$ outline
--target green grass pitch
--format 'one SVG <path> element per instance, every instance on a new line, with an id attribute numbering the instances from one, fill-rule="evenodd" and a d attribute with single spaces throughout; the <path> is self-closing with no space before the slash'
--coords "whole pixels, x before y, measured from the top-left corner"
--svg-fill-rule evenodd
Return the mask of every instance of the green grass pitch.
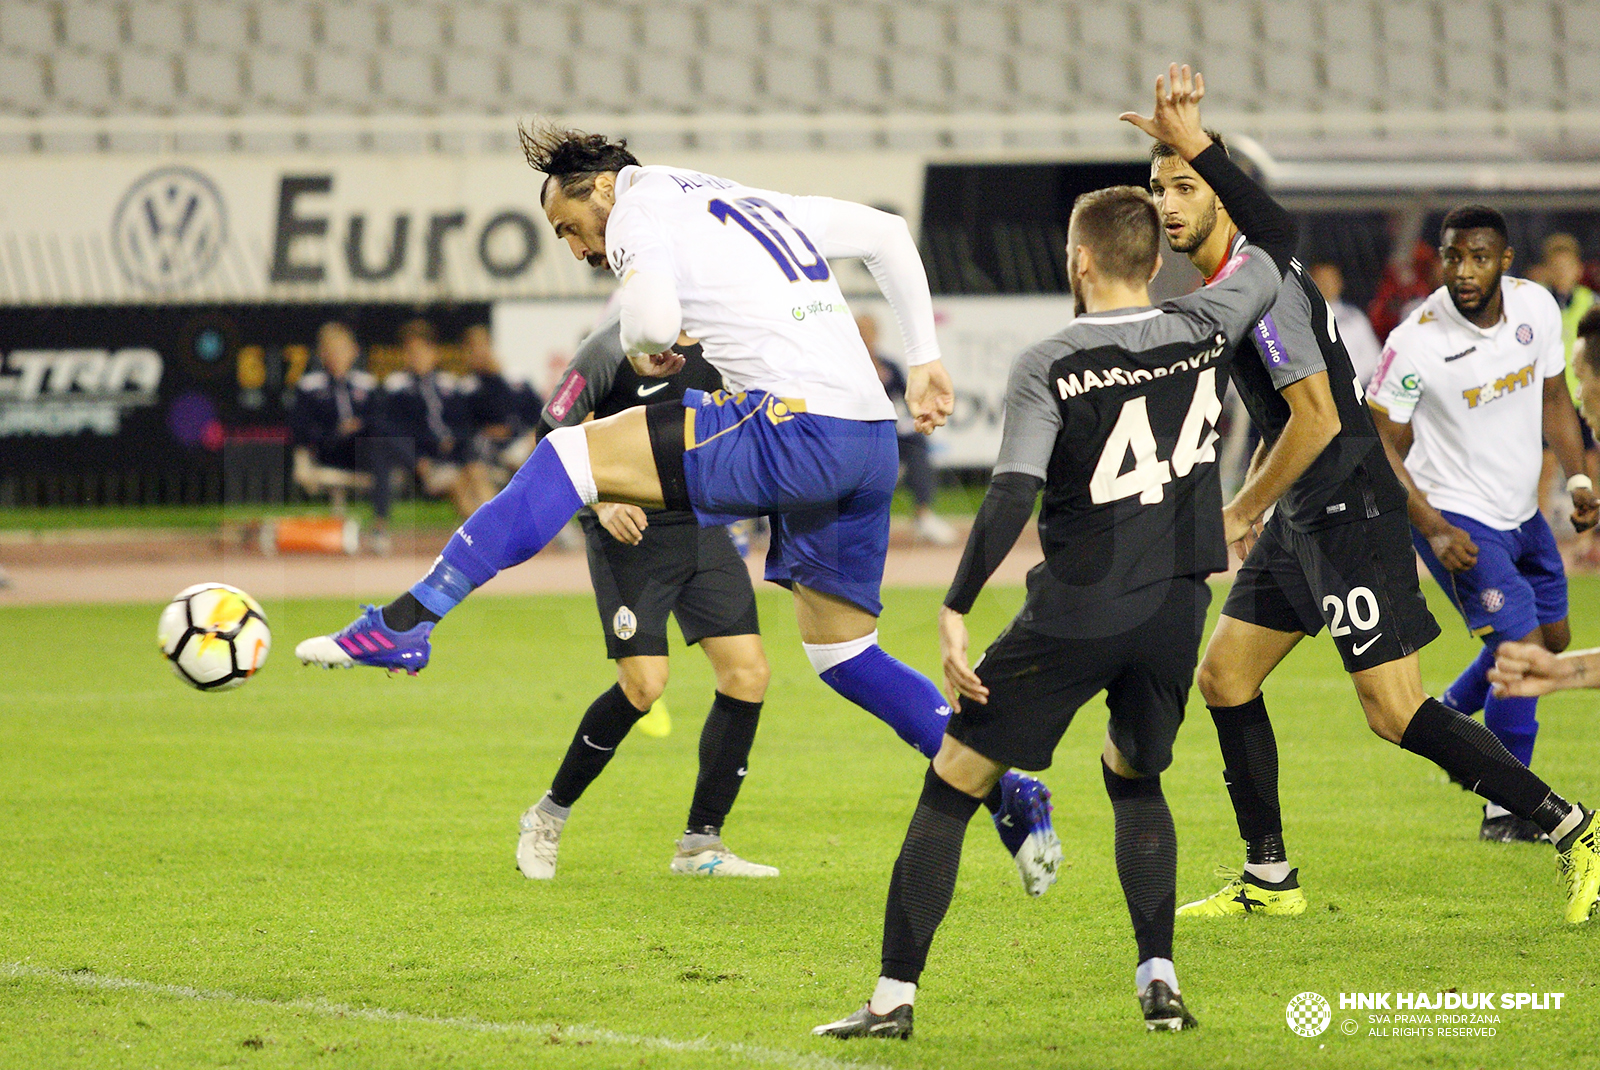
<path id="1" fill-rule="evenodd" d="M 822 687 L 803 660 L 786 595 L 768 590 L 760 602 L 775 674 L 748 782 L 725 834 L 736 851 L 783 868 L 776 882 L 671 877 L 666 866 L 687 808 L 711 676 L 699 652 L 675 653 L 670 738 L 632 737 L 569 822 L 554 883 L 528 883 L 513 867 L 516 818 L 545 788 L 584 706 L 612 680 L 589 597 L 487 598 L 467 603 L 439 632 L 434 666 L 417 679 L 301 669 L 290 653 L 296 639 L 345 623 L 353 607 L 334 601 L 268 603 L 278 647 L 262 676 L 234 694 L 198 695 L 174 680 L 154 650 L 155 606 L 0 609 L 0 1067 L 928 1067 L 1595 1067 L 1592 1023 L 1600 1009 L 1600 930 L 1566 928 L 1550 849 L 1477 843 L 1477 806 L 1434 767 L 1371 736 L 1327 638 L 1303 644 L 1268 686 L 1280 740 L 1287 838 L 1313 905 L 1304 918 L 1179 923 L 1177 966 L 1203 1028 L 1194 1034 L 1146 1036 L 1132 994 L 1134 948 L 1111 857 L 1110 813 L 1096 764 L 1104 723 L 1098 702 L 1082 711 L 1048 774 L 1068 863 L 1048 896 L 1029 901 L 981 810 L 971 829 L 953 910 L 934 947 L 910 1044 L 812 1039 L 808 1028 L 859 1006 L 874 983 L 884 891 L 925 765 L 887 730 Z M 1179 902 L 1215 889 L 1214 866 L 1242 860 L 1208 715 L 1196 698 L 1165 783 L 1180 833 Z M 1367 1036 L 1366 1015 L 1337 1010 L 1337 993 L 1452 990 L 1565 992 L 1561 1011 L 1502 1011 L 1494 1038 Z M 1545 700 L 1535 768 L 1570 796 L 1600 803 L 1599 695 L 1578 693 Z M 931 674 L 937 590 L 889 591 L 883 645 Z M 1473 651 L 1457 620 L 1430 590 L 1447 634 L 1423 653 L 1425 683 L 1437 694 Z M 1287 999 L 1309 989 L 1334 1001 L 1333 1029 L 1311 1040 L 1285 1027 Z M 1573 581 L 1577 644 L 1600 643 L 1600 580 Z M 1020 601 L 1015 589 L 987 593 L 970 621 L 976 645 L 990 639 Z"/>

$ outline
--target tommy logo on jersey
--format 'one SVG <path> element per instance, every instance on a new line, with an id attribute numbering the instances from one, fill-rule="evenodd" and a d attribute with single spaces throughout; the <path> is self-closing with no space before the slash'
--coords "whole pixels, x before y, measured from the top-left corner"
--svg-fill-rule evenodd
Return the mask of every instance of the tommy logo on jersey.
<path id="1" fill-rule="evenodd" d="M 1487 404 L 1508 395 L 1518 389 L 1532 385 L 1535 377 L 1535 365 L 1531 364 L 1501 377 L 1486 385 L 1462 390 L 1462 396 L 1467 402 L 1469 409 L 1474 409 L 1483 404 Z"/>

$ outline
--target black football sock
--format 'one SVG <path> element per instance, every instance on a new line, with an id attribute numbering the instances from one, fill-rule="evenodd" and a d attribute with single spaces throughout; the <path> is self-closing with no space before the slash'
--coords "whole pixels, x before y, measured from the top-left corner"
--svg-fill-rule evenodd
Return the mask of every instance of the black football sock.
<path id="1" fill-rule="evenodd" d="M 1522 818 L 1533 820 L 1546 834 L 1555 830 L 1572 813 L 1572 805 L 1551 790 L 1547 784 L 1518 761 L 1487 727 L 1472 718 L 1451 709 L 1430 697 L 1417 709 L 1400 742 L 1401 747 L 1435 762 L 1465 787 Z"/>
<path id="2" fill-rule="evenodd" d="M 1104 782 L 1113 807 L 1115 828 L 1115 860 L 1136 937 L 1139 963 L 1154 958 L 1171 960 L 1174 928 L 1177 844 L 1172 816 L 1157 776 L 1129 779 L 1116 774 L 1102 763 Z"/>
<path id="3" fill-rule="evenodd" d="M 982 805 L 992 814 L 998 814 L 1003 807 L 1003 794 L 1000 782 L 998 782 L 988 795 L 982 801 Z"/>
<path id="4" fill-rule="evenodd" d="M 1247 864 L 1257 865 L 1286 862 L 1287 858 L 1283 837 L 1278 790 L 1278 754 L 1274 732 L 1261 694 L 1249 702 L 1233 707 L 1210 706 L 1225 764 L 1224 779 L 1233 804 L 1240 834 L 1247 844 Z"/>
<path id="5" fill-rule="evenodd" d="M 635 709 L 618 683 L 598 697 L 587 710 L 551 785 L 550 798 L 558 806 L 571 807 L 610 761 L 617 747 L 634 725 L 647 711 Z"/>
<path id="6" fill-rule="evenodd" d="M 687 823 L 688 832 L 717 835 L 739 794 L 748 767 L 748 759 L 758 725 L 762 703 L 743 701 L 717 692 L 701 733 L 699 743 L 699 771 Z"/>
<path id="7" fill-rule="evenodd" d="M 384 624 L 392 630 L 403 632 L 408 631 L 422 622 L 437 622 L 441 620 L 441 616 L 426 608 L 409 591 L 381 609 Z"/>
<path id="8" fill-rule="evenodd" d="M 954 892 L 966 828 L 981 802 L 943 781 L 930 765 L 925 776 L 924 787 L 893 871 L 886 907 L 881 976 L 910 983 L 918 983 L 935 932 L 949 908 Z"/>

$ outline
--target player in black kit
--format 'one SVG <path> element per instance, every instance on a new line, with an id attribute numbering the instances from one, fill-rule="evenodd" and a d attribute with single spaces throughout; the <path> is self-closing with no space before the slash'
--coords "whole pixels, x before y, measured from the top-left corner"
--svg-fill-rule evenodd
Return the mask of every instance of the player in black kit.
<path id="1" fill-rule="evenodd" d="M 1020 355 L 1009 376 L 1001 455 L 941 614 L 941 649 L 955 713 L 926 781 L 889 886 L 879 984 L 866 1008 L 814 1031 L 833 1036 L 910 1036 L 915 992 L 933 936 L 952 899 L 965 828 L 981 799 L 1007 766 L 1044 769 L 1078 707 L 1103 689 L 1111 713 L 1101 770 L 1114 813 L 1116 862 L 1138 945 L 1137 985 L 1147 1029 L 1177 1030 L 1197 1024 L 1182 1001 L 1172 958 L 1176 857 L 1174 822 L 1160 787 L 1190 687 L 1210 596 L 1206 576 L 1227 566 L 1215 448 L 1228 359 L 1278 293 L 1295 241 L 1294 221 L 1212 143 L 1198 123 L 1203 84 L 1175 66 L 1156 85 L 1155 117 L 1123 116 L 1178 149 L 1249 228 L 1255 244 L 1240 248 L 1212 285 L 1186 297 L 1151 308 L 1146 286 L 1159 267 L 1160 224 L 1150 196 L 1136 187 L 1114 187 L 1079 197 L 1068 228 L 1069 272 L 1079 315 L 1066 329 Z M 1040 534 L 1046 560 L 1029 574 L 1025 607 L 970 669 L 964 615 L 1024 527 L 1042 487 Z"/>
<path id="2" fill-rule="evenodd" d="M 748 572 L 725 527 L 699 527 L 693 512 L 665 509 L 647 511 L 628 504 L 600 503 L 579 515 L 586 537 L 589 567 L 610 658 L 617 662 L 619 682 L 589 706 L 548 792 L 521 819 L 517 857 L 520 870 L 531 879 L 553 879 L 560 834 L 575 801 L 605 767 L 626 735 L 662 694 L 668 679 L 667 617 L 673 614 L 687 643 L 701 645 L 716 672 L 717 691 L 699 740 L 700 769 L 686 831 L 669 868 L 675 873 L 712 876 L 776 877 L 779 870 L 740 858 L 721 844 L 720 829 L 740 790 L 770 673 L 761 644 L 755 599 Z M 718 390 L 723 381 L 694 345 L 680 348 L 687 360 L 682 370 L 667 378 L 642 378 L 633 371 L 620 342 L 620 317 L 615 314 L 583 341 L 542 414 L 546 430 L 603 418 L 634 406 L 681 398 L 686 389 Z"/>
<path id="3" fill-rule="evenodd" d="M 1394 474 L 1335 323 L 1320 293 L 1297 261 L 1291 261 L 1277 298 L 1230 364 L 1234 383 L 1263 438 L 1244 485 L 1223 512 L 1226 537 L 1244 560 L 1199 667 L 1198 685 L 1215 721 L 1225 766 L 1224 777 L 1246 847 L 1246 865 L 1217 892 L 1179 908 L 1178 916 L 1298 915 L 1307 903 L 1285 849 L 1279 800 L 1277 747 L 1260 685 L 1301 639 L 1328 627 L 1374 733 L 1442 766 L 1453 778 L 1559 838 L 1587 827 L 1585 811 L 1564 801 L 1516 760 L 1483 725 L 1441 704 L 1423 691 L 1417 652 L 1440 633 L 1421 593 L 1407 519 L 1405 490 Z M 1171 145 L 1159 143 L 1152 150 L 1151 183 L 1170 245 L 1212 278 L 1253 235 L 1248 224 L 1229 213 L 1214 185 Z"/>

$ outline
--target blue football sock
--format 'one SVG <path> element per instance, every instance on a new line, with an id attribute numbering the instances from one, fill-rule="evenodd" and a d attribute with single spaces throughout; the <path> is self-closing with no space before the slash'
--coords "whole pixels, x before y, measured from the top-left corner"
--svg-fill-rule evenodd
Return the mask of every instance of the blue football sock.
<path id="1" fill-rule="evenodd" d="M 477 510 L 461 526 L 450 539 L 430 573 L 410 589 L 413 596 L 429 610 L 443 617 L 470 593 L 500 571 L 531 558 L 550 541 L 585 503 L 551 441 L 558 431 L 545 438 L 504 489 Z"/>
<path id="2" fill-rule="evenodd" d="M 950 713 L 948 703 L 929 679 L 886 653 L 875 643 L 876 633 L 865 640 L 865 648 L 845 659 L 820 670 L 821 679 L 842 696 L 863 708 L 893 728 L 900 737 L 931 759 L 940 749 Z M 807 646 L 814 665 L 818 664 L 817 647 Z M 857 644 L 833 644 L 834 649 L 851 647 Z"/>
<path id="3" fill-rule="evenodd" d="M 1486 673 L 1494 664 L 1494 645 L 1485 645 L 1476 657 L 1447 689 L 1441 697 L 1443 704 L 1459 712 L 1470 715 L 1484 708 L 1490 687 Z"/>
<path id="4" fill-rule="evenodd" d="M 1529 697 L 1515 697 L 1501 698 L 1490 695 L 1484 706 L 1485 724 L 1513 756 L 1525 766 L 1530 766 L 1538 727 L 1536 716 L 1537 699 Z"/>

